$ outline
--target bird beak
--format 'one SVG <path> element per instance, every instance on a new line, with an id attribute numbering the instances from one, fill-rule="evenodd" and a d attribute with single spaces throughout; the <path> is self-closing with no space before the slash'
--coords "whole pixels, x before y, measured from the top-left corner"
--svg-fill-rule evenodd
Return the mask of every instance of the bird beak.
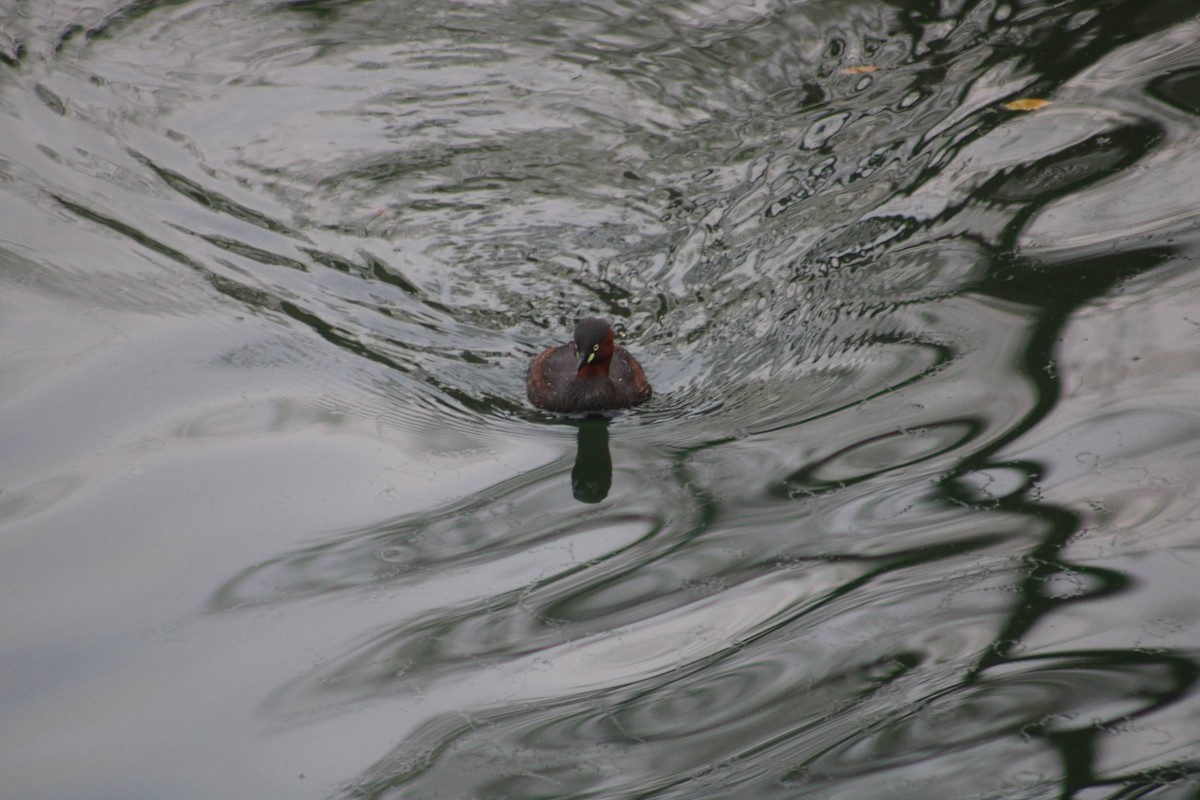
<path id="1" fill-rule="evenodd" d="M 579 354 L 577 366 L 577 372 L 581 370 L 590 363 L 595 354 L 590 351 Z"/>

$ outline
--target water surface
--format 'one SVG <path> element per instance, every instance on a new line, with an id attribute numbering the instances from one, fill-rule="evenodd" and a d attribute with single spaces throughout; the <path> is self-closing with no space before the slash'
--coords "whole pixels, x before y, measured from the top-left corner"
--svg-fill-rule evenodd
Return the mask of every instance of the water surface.
<path id="1" fill-rule="evenodd" d="M 1200 795 L 1195 519 L 1200 490 L 1198 184 L 1200 166 L 1200 18 L 1183 2 L 427 3 L 182 1 L 14 3 L 0 19 L 0 330 L 0 771 L 19 797 L 654 798 L 1180 798 Z M 656 388 L 650 404 L 606 419 L 562 419 L 525 403 L 524 366 L 586 315 L 610 318 Z M 1006 107 L 1019 98 L 1050 101 L 1033 112 Z"/>

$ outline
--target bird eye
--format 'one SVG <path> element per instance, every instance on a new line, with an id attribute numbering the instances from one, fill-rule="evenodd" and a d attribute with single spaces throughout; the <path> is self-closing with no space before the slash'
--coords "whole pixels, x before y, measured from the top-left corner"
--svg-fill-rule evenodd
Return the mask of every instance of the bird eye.
<path id="1" fill-rule="evenodd" d="M 592 349 L 594 353 L 599 351 L 600 345 L 598 344 L 594 344 Z"/>

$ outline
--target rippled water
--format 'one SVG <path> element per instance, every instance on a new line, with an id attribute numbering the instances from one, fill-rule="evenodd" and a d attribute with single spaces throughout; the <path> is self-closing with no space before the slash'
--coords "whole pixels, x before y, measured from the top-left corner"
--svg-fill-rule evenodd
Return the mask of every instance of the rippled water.
<path id="1" fill-rule="evenodd" d="M 0 775 L 18 797 L 657 798 L 1180 798 L 1200 796 L 1197 501 L 1200 497 L 1200 21 L 1191 2 L 459 2 L 149 0 L 12 3 L 0 19 Z M 647 369 L 656 395 L 646 407 L 600 419 L 557 418 L 526 405 L 524 366 L 586 315 L 606 315 Z M 1051 104 L 1023 113 L 1004 104 L 1031 97 Z"/>

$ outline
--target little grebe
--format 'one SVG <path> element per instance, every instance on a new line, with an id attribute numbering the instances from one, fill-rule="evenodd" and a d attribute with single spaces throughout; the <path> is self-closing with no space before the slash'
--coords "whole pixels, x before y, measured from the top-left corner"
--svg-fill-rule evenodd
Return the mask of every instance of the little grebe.
<path id="1" fill-rule="evenodd" d="M 585 318 L 578 323 L 571 343 L 551 348 L 537 356 L 531 364 L 527 379 L 527 394 L 531 403 L 540 408 L 557 412 L 593 412 L 631 407 L 646 401 L 651 396 L 651 388 L 639 363 L 625 348 L 615 345 L 613 331 L 607 322 L 596 318 Z"/>

